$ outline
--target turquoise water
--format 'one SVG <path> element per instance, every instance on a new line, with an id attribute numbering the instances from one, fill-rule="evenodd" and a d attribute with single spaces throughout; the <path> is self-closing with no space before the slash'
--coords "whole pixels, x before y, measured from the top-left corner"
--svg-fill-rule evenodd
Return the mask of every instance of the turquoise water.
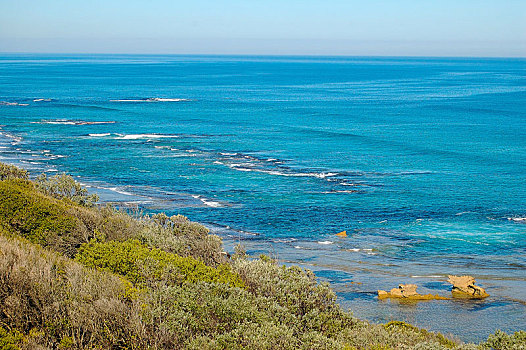
<path id="1" fill-rule="evenodd" d="M 357 316 L 379 323 L 399 318 L 436 331 L 455 334 L 464 340 L 481 340 L 498 328 L 512 332 L 526 327 L 526 59 L 359 58 L 262 57 L 2 55 L 0 59 L 0 159 L 39 172 L 69 172 L 106 200 L 154 211 L 185 214 L 223 237 L 228 250 L 241 240 L 252 254 L 264 253 L 314 270 L 320 278 L 333 282 L 341 303 Z M 448 274 L 471 274 L 492 296 L 484 301 L 439 301 L 411 304 L 377 301 L 376 290 L 393 288 L 399 283 L 418 283 L 420 292 L 447 295 L 450 287 L 446 281 Z M 344 240 L 333 236 L 344 229 L 349 235 Z"/>

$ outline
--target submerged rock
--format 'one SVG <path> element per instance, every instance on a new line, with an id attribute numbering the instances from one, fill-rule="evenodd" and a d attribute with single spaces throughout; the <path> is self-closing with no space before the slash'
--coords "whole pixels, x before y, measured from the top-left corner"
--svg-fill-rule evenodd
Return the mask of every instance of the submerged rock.
<path id="1" fill-rule="evenodd" d="M 389 292 L 384 291 L 382 290 L 378 290 L 378 295 L 379 299 L 393 298 L 413 300 L 447 300 L 448 298 L 437 295 L 430 294 L 422 295 L 416 292 L 417 286 L 413 284 L 408 284 L 406 285 L 400 284 L 398 288 L 394 288 Z"/>
<path id="2" fill-rule="evenodd" d="M 336 236 L 340 237 L 344 238 L 342 237 L 347 237 L 347 235 L 346 231 L 343 231 L 338 233 L 337 232 Z"/>
<path id="3" fill-rule="evenodd" d="M 475 285 L 475 279 L 471 276 L 458 276 L 448 275 L 448 282 L 453 284 L 452 293 L 454 297 L 465 298 L 475 298 L 479 299 L 488 297 L 489 296 L 484 289 L 480 287 Z"/>

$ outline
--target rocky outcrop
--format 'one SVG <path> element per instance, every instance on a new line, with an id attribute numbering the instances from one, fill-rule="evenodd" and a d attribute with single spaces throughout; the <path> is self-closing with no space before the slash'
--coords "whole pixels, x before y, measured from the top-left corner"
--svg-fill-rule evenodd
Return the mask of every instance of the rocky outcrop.
<path id="1" fill-rule="evenodd" d="M 384 291 L 382 290 L 378 290 L 378 298 L 381 299 L 391 298 L 413 300 L 444 300 L 448 299 L 448 298 L 437 295 L 428 294 L 422 295 L 416 292 L 417 286 L 413 284 L 409 284 L 405 285 L 401 284 L 398 288 L 394 288 L 389 292 Z"/>
<path id="2" fill-rule="evenodd" d="M 338 233 L 335 235 L 342 238 L 347 237 L 347 235 L 346 231 L 343 231 Z"/>
<path id="3" fill-rule="evenodd" d="M 480 299 L 485 298 L 489 296 L 484 289 L 480 287 L 475 285 L 475 279 L 471 276 L 458 276 L 448 275 L 448 282 L 453 284 L 452 293 L 454 297 L 461 298 L 473 298 Z"/>

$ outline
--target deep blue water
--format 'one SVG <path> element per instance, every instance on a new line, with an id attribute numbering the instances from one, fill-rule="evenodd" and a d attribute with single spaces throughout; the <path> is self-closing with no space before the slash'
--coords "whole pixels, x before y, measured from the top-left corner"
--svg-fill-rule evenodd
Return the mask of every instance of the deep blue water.
<path id="1" fill-rule="evenodd" d="M 399 318 L 433 330 L 456 334 L 463 340 L 480 340 L 498 328 L 512 332 L 526 327 L 526 59 L 512 59 L 246 57 L 2 55 L 0 61 L 0 159 L 38 172 L 69 172 L 105 199 L 138 206 L 145 210 L 180 213 L 205 224 L 223 237 L 228 250 L 241 239 L 252 254 L 265 253 L 315 270 L 320 278 L 332 281 L 343 305 L 352 309 L 355 315 L 378 323 Z M 406 304 L 377 301 L 376 289 L 390 289 L 400 283 L 418 283 L 420 291 L 448 295 L 447 274 L 471 274 L 492 296 L 486 300 L 474 302 L 446 301 Z M 180 101 L 144 101 L 148 98 L 185 99 Z M 345 240 L 333 236 L 344 229 L 349 234 Z"/>

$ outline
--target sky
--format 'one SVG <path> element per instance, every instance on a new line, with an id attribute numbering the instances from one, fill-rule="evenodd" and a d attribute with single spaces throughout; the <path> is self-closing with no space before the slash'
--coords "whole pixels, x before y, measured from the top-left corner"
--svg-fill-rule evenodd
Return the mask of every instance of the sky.
<path id="1" fill-rule="evenodd" d="M 205 54 L 294 55 L 404 56 L 526 57 L 526 0 L 273 0 L 76 0 L 0 0 L 0 52 L 71 53 Z"/>

